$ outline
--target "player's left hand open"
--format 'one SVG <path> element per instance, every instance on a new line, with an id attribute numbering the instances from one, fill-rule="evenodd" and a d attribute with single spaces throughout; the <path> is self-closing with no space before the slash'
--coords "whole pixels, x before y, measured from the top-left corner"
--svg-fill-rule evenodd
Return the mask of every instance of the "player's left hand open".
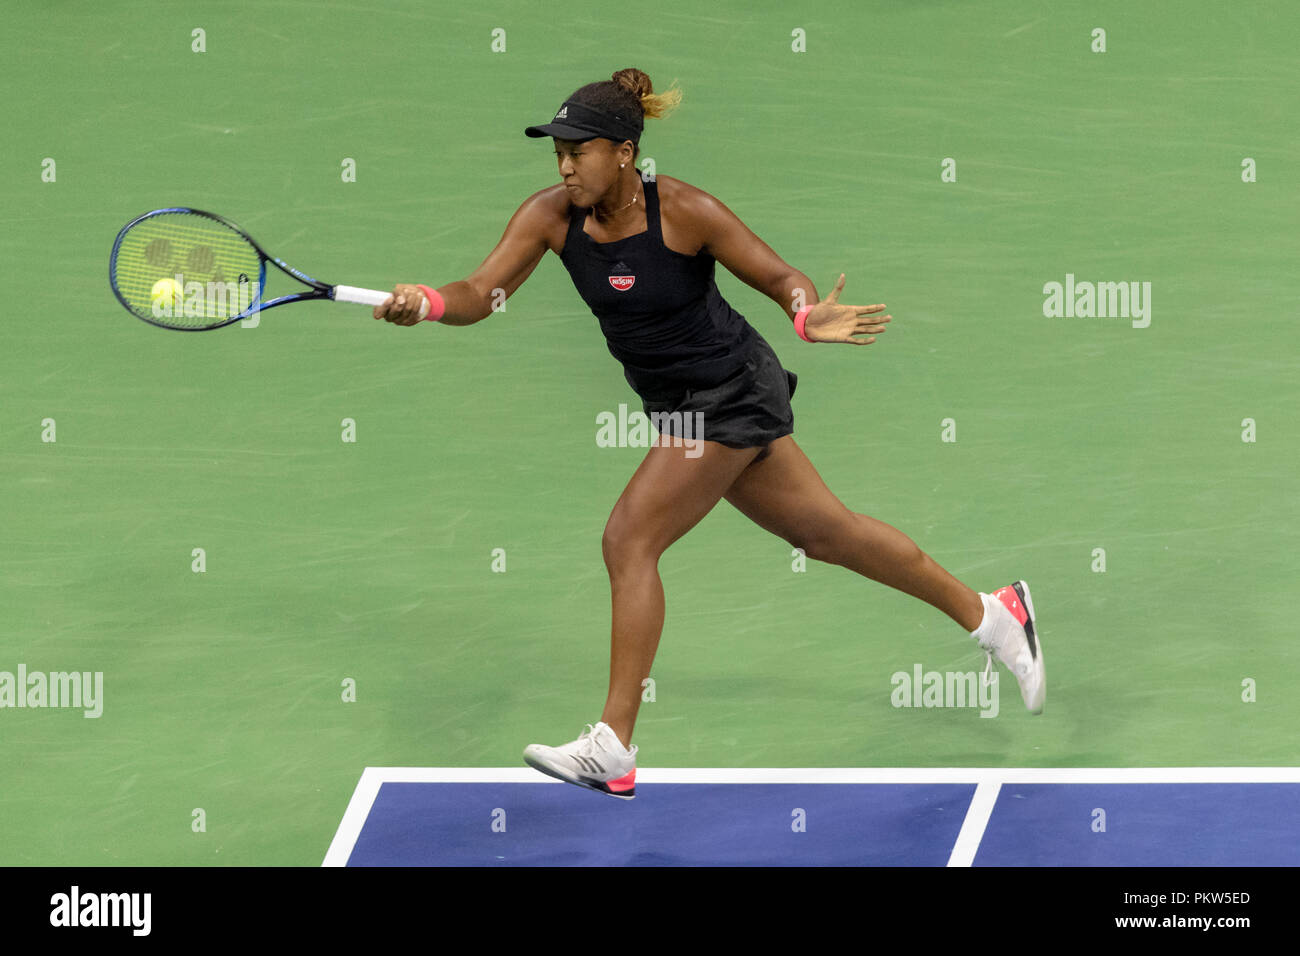
<path id="1" fill-rule="evenodd" d="M 875 316 L 887 307 L 883 304 L 862 306 L 838 304 L 838 297 L 845 283 L 845 275 L 841 274 L 832 292 L 815 305 L 805 318 L 804 332 L 807 338 L 815 342 L 834 342 L 864 345 L 874 343 L 876 335 L 885 332 L 885 325 L 892 319 L 891 315 Z"/>

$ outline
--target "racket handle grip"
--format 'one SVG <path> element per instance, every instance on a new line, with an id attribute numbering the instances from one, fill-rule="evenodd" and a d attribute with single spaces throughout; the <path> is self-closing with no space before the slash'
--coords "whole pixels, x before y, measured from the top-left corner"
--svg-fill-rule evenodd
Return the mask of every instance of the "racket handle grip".
<path id="1" fill-rule="evenodd" d="M 381 291 L 343 285 L 334 286 L 333 297 L 335 301 L 374 306 L 382 305 L 393 293 L 386 291 Z M 429 314 L 430 306 L 427 296 L 421 304 L 421 320 Z"/>

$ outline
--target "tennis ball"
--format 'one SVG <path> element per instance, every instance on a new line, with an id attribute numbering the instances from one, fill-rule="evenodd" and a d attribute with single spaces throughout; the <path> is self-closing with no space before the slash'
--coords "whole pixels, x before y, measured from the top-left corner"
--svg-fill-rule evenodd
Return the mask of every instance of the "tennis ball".
<path id="1" fill-rule="evenodd" d="M 161 305 L 170 304 L 174 307 L 180 305 L 183 295 L 182 286 L 173 278 L 165 278 L 156 282 L 151 289 L 151 296 L 153 300 Z"/>

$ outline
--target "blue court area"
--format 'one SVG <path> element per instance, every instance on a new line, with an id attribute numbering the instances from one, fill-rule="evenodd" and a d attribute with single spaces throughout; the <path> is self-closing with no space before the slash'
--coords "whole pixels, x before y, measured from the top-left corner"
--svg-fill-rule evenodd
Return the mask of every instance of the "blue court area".
<path id="1" fill-rule="evenodd" d="M 714 774 L 698 781 L 638 782 L 637 799 L 627 802 L 548 780 L 384 779 L 373 769 L 364 776 L 325 861 L 326 865 L 373 866 L 1109 866 L 1300 866 L 1300 782 L 1014 782 L 946 770 L 933 780 L 869 782 L 719 782 Z"/>
<path id="2" fill-rule="evenodd" d="M 1300 785 L 1291 783 L 1148 784 L 1004 784 L 983 835 L 974 866 L 1226 866 L 1300 866 Z M 1094 830 L 1098 810 L 1104 811 L 1105 831 Z"/>
<path id="3" fill-rule="evenodd" d="M 971 785 L 749 784 L 660 784 L 639 790 L 636 800 L 622 801 L 564 785 L 509 783 L 384 783 L 348 862 L 355 866 L 623 866 L 944 866 L 976 786 Z"/>

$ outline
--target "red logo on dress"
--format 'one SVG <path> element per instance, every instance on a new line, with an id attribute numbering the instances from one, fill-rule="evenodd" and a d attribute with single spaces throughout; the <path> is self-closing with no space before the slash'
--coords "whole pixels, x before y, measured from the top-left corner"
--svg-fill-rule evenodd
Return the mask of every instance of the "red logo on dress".
<path id="1" fill-rule="evenodd" d="M 635 276 L 609 276 L 609 282 L 614 289 L 621 292 L 629 290 L 633 285 L 635 281 Z"/>

